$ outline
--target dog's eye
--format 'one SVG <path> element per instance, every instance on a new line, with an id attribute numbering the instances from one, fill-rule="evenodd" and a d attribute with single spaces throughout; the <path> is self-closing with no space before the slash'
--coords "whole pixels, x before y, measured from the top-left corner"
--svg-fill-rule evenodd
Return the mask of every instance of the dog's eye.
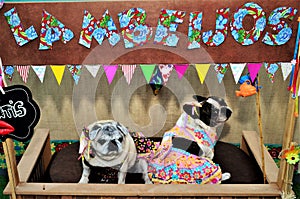
<path id="1" fill-rule="evenodd" d="M 107 141 L 103 139 L 99 139 L 97 142 L 102 145 Z"/>
<path id="2" fill-rule="evenodd" d="M 123 140 L 123 137 L 121 137 L 117 140 L 120 142 L 124 141 Z"/>

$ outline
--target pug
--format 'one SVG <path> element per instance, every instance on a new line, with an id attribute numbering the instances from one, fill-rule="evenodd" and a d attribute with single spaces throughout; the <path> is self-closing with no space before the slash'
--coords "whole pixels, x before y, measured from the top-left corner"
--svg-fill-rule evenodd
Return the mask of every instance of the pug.
<path id="1" fill-rule="evenodd" d="M 133 139 L 128 131 L 128 129 L 118 122 L 111 120 L 104 120 L 102 121 L 98 121 L 91 124 L 83 130 L 80 141 L 80 147 L 79 152 L 82 157 L 83 170 L 81 178 L 79 183 L 88 183 L 91 167 L 110 167 L 118 170 L 118 184 L 125 184 L 126 175 L 129 169 L 134 170 L 134 168 L 138 168 L 138 172 L 142 172 L 145 183 L 150 183 L 150 179 L 148 179 L 147 168 L 147 162 L 141 159 L 137 159 L 137 153 L 135 145 Z"/>

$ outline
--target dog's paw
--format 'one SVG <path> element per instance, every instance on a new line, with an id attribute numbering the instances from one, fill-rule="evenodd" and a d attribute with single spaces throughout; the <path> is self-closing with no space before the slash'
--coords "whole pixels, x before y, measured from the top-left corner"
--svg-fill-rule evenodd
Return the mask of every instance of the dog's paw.
<path id="1" fill-rule="evenodd" d="M 227 172 L 222 174 L 222 178 L 221 181 L 224 181 L 230 179 L 231 175 L 231 174 Z"/>
<path id="2" fill-rule="evenodd" d="M 78 183 L 85 184 L 87 184 L 89 181 L 90 180 L 86 177 L 82 177 Z"/>

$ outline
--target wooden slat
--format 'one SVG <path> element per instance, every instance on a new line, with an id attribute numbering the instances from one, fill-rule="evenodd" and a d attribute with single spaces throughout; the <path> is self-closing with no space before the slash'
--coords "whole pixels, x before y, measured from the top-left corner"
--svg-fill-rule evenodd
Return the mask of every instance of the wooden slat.
<path id="1" fill-rule="evenodd" d="M 276 184 L 235 184 L 207 185 L 196 185 L 192 184 L 186 185 L 177 184 L 167 185 L 156 185 L 134 184 L 119 185 L 117 184 L 87 184 L 65 183 L 20 183 L 17 187 L 16 191 L 18 195 L 46 195 L 87 196 L 106 196 L 110 197 L 119 196 L 128 196 L 143 197 L 152 196 L 156 197 L 167 196 L 186 196 L 190 197 L 195 196 L 235 196 L 272 196 L 276 197 L 280 196 L 280 192 Z"/>
<path id="2" fill-rule="evenodd" d="M 243 137 L 245 141 L 249 147 L 257 162 L 260 167 L 261 169 L 262 167 L 262 157 L 261 153 L 259 137 L 257 133 L 254 131 L 243 131 Z M 278 173 L 279 170 L 275 162 L 267 150 L 265 146 L 264 148 L 265 166 L 266 175 L 268 183 L 277 183 Z"/>

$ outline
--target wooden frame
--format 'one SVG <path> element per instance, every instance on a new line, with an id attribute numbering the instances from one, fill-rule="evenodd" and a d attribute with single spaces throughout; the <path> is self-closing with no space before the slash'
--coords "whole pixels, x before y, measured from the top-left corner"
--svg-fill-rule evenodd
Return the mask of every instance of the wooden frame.
<path id="1" fill-rule="evenodd" d="M 265 165 L 268 184 L 231 184 L 209 185 L 156 185 L 134 184 L 119 185 L 115 184 L 87 184 L 65 183 L 36 183 L 44 173 L 51 159 L 50 142 L 49 130 L 45 129 L 37 129 L 27 149 L 18 165 L 19 179 L 20 181 L 15 189 L 17 198 L 87 198 L 99 198 L 106 197 L 110 198 L 123 197 L 137 198 L 142 197 L 149 197 L 153 198 L 168 197 L 180 198 L 184 197 L 201 198 L 233 198 L 237 197 L 250 198 L 258 198 L 263 197 L 280 198 L 281 192 L 277 184 L 278 168 L 265 147 Z M 262 166 L 259 139 L 258 134 L 254 131 L 243 131 L 241 147 L 244 151 L 254 156 L 259 166 Z M 12 194 L 11 188 L 9 185 L 4 189 L 4 194 Z"/>

